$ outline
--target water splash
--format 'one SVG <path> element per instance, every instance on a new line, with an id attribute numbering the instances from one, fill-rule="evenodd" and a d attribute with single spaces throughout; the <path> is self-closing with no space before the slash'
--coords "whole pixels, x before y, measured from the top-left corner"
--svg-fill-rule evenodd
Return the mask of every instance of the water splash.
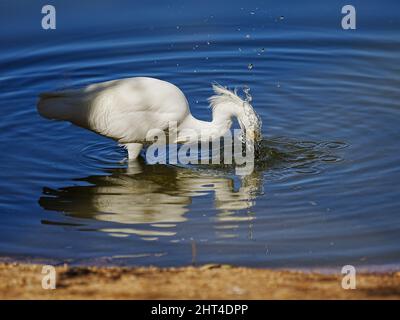
<path id="1" fill-rule="evenodd" d="M 255 161 L 255 170 L 260 171 L 264 171 L 265 175 L 271 178 L 282 178 L 299 174 L 317 174 L 321 172 L 326 165 L 343 161 L 340 150 L 348 147 L 347 143 L 339 141 L 322 141 L 318 142 L 312 141 L 295 140 L 284 137 L 277 137 L 261 140 L 258 146 Z"/>
<path id="2" fill-rule="evenodd" d="M 247 85 L 243 87 L 243 92 L 245 96 L 244 99 L 245 102 L 244 105 L 245 114 L 250 124 L 248 130 L 253 131 L 254 137 L 254 147 L 255 151 L 259 148 L 259 144 L 262 139 L 262 122 L 261 118 L 253 108 L 251 104 L 251 103 L 253 99 L 250 93 L 250 89 Z M 242 141 L 247 141 L 247 139 L 244 132 L 242 132 Z"/>
<path id="3" fill-rule="evenodd" d="M 349 144 L 339 141 L 308 141 L 291 139 L 286 137 L 276 137 L 272 138 L 264 138 L 257 142 L 255 147 L 254 172 L 268 178 L 273 180 L 303 174 L 320 174 L 328 165 L 340 162 L 342 161 L 342 154 L 341 149 L 347 148 Z M 185 166 L 195 170 L 206 170 L 210 172 L 214 171 L 217 174 L 234 174 L 237 165 L 234 158 L 232 164 L 224 164 L 224 150 L 221 143 L 219 158 L 220 164 L 192 164 Z"/>

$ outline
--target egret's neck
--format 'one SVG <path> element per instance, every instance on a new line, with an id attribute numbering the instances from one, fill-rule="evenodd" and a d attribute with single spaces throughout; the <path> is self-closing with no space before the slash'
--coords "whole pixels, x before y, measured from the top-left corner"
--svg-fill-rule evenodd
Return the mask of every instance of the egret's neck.
<path id="1" fill-rule="evenodd" d="M 211 122 L 201 120 L 197 119 L 190 114 L 187 117 L 181 124 L 178 129 L 182 134 L 188 136 L 186 132 L 190 133 L 190 131 L 195 132 L 198 139 L 214 139 L 223 136 L 230 128 L 232 124 L 231 117 L 234 115 L 230 114 L 224 113 L 214 110 L 213 114 L 213 118 Z M 193 138 L 189 139 L 193 141 Z"/>

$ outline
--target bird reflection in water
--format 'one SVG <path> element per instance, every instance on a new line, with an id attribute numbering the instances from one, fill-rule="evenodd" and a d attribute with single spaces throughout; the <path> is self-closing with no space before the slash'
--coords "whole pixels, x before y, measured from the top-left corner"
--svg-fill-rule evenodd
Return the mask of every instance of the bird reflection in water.
<path id="1" fill-rule="evenodd" d="M 300 175 L 318 174 L 326 164 L 341 162 L 340 150 L 348 145 L 342 142 L 324 142 L 296 141 L 284 138 L 262 140 L 256 159 L 254 171 L 250 175 L 239 177 L 234 175 L 231 167 L 190 166 L 152 165 L 145 164 L 142 158 L 135 162 L 131 160 L 126 168 L 108 169 L 105 174 L 86 177 L 78 180 L 80 184 L 56 189 L 45 188 L 38 202 L 44 209 L 66 213 L 63 220 L 59 222 L 60 216 L 44 223 L 60 225 L 75 225 L 82 230 L 99 230 L 113 236 L 124 237 L 135 234 L 145 240 L 155 240 L 162 236 L 177 237 L 177 225 L 188 220 L 188 211 L 194 214 L 209 214 L 218 233 L 217 237 L 233 237 L 237 234 L 234 231 L 243 220 L 250 229 L 254 218 L 253 212 L 256 199 L 261 193 L 266 180 L 280 179 Z M 212 210 L 217 210 L 217 215 L 212 214 Z M 194 234 L 199 230 L 193 230 Z"/>
<path id="2" fill-rule="evenodd" d="M 262 174 L 255 172 L 250 175 L 240 178 L 228 175 L 227 172 L 218 172 L 207 170 L 164 165 L 146 165 L 142 159 L 140 161 L 130 162 L 128 167 L 108 170 L 106 175 L 98 175 L 90 176 L 77 180 L 86 185 L 76 185 L 56 189 L 44 188 L 43 193 L 39 200 L 40 206 L 47 210 L 62 212 L 68 216 L 70 221 L 79 221 L 76 226 L 86 229 L 90 228 L 107 233 L 112 236 L 123 237 L 135 234 L 145 240 L 155 240 L 163 236 L 176 236 L 176 225 L 188 220 L 186 215 L 192 202 L 198 197 L 213 194 L 214 202 L 212 207 L 217 210 L 216 221 L 223 223 L 238 222 L 242 220 L 252 220 L 252 214 L 236 215 L 239 210 L 249 211 L 254 204 L 255 198 L 260 192 L 262 184 Z M 62 223 L 47 220 L 43 223 L 62 225 Z M 237 178 L 239 185 L 235 188 Z M 211 209 L 207 207 L 206 212 Z"/>

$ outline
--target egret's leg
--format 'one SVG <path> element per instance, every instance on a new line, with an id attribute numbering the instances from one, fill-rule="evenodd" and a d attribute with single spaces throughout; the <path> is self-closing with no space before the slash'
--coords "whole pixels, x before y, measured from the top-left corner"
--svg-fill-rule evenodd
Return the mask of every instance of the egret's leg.
<path id="1" fill-rule="evenodd" d="M 137 159 L 130 161 L 127 162 L 128 166 L 126 168 L 126 174 L 130 175 L 134 175 L 142 173 L 144 169 L 144 159 L 143 159 L 140 157 L 137 158 Z"/>
<path id="2" fill-rule="evenodd" d="M 134 160 L 138 157 L 141 150 L 143 148 L 143 144 L 139 143 L 130 143 L 125 145 L 128 151 L 128 159 L 130 160 Z"/>

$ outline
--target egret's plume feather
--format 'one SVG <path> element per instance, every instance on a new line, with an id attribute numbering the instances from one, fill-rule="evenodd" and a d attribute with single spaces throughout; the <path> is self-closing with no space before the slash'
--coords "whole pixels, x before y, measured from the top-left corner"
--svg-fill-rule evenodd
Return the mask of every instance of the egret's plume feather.
<path id="1" fill-rule="evenodd" d="M 217 105 L 225 103 L 232 103 L 243 106 L 244 102 L 237 94 L 237 90 L 232 91 L 218 84 L 213 84 L 213 88 L 215 95 L 211 96 L 208 100 L 212 109 L 214 109 Z"/>
<path id="2" fill-rule="evenodd" d="M 238 118 L 239 123 L 241 123 L 241 127 L 246 126 L 245 130 L 253 131 L 256 139 L 257 140 L 261 139 L 261 129 L 262 123 L 261 119 L 255 111 L 250 103 L 253 100 L 249 92 L 250 89 L 246 86 L 243 90 L 246 96 L 245 100 L 238 96 L 236 88 L 232 91 L 218 84 L 213 84 L 213 88 L 215 95 L 211 96 L 208 100 L 213 111 L 219 106 L 229 104 L 233 104 L 239 106 L 243 108 L 244 115 L 247 120 L 245 124 L 241 122 L 243 119 Z"/>

